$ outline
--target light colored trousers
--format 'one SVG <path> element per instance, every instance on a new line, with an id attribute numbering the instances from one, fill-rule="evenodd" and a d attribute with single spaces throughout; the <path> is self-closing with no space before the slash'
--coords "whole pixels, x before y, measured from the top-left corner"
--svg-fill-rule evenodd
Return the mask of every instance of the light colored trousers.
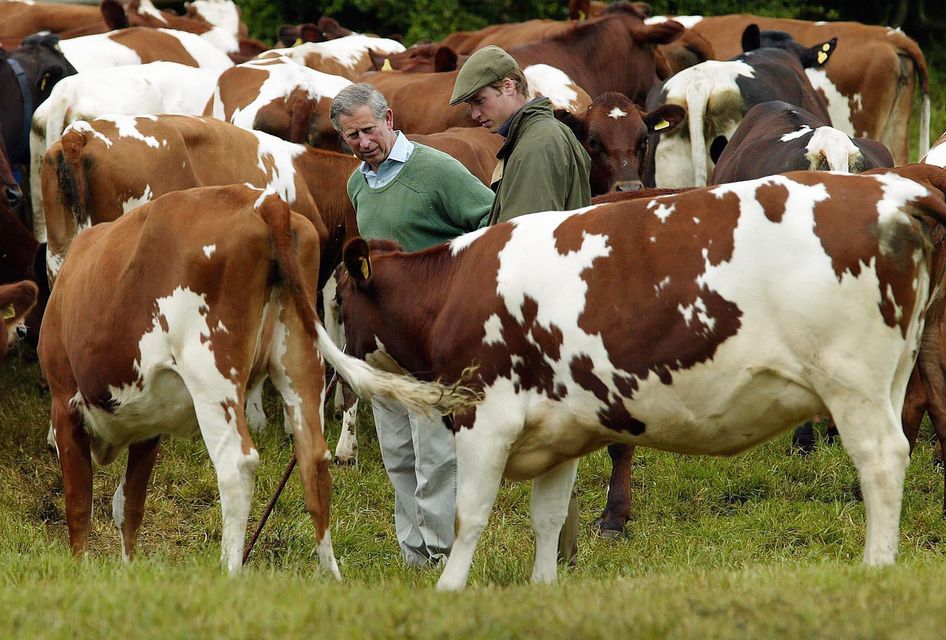
<path id="1" fill-rule="evenodd" d="M 411 567 L 446 561 L 454 540 L 457 477 L 454 435 L 444 424 L 439 416 L 429 417 L 412 413 L 396 402 L 382 399 L 372 399 L 372 408 L 384 466 L 395 490 L 395 521 L 398 541 L 406 564 Z"/>

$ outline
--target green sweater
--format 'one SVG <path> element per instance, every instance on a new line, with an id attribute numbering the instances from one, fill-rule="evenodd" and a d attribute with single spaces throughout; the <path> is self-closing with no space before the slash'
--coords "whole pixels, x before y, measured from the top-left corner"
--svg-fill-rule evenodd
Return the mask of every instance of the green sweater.
<path id="1" fill-rule="evenodd" d="M 501 160 L 494 174 L 493 186 L 496 196 L 490 215 L 490 224 L 506 221 L 518 216 L 539 211 L 564 211 L 591 205 L 590 182 L 590 157 L 569 128 L 555 118 L 547 98 L 541 98 L 525 105 L 514 117 L 504 143 L 496 156 Z"/>
<path id="2" fill-rule="evenodd" d="M 389 239 L 397 241 L 405 251 L 417 251 L 443 242 L 486 225 L 493 198 L 492 191 L 471 174 L 459 161 L 441 151 L 414 142 L 414 149 L 407 161 L 392 181 L 377 189 L 370 188 L 360 170 L 356 169 L 348 181 L 348 194 L 355 208 L 360 235 L 367 239 Z"/>

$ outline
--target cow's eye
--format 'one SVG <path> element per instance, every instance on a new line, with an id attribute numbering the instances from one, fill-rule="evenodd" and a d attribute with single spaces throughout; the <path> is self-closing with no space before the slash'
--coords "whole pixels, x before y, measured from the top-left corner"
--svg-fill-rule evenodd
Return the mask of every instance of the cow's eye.
<path id="1" fill-rule="evenodd" d="M 588 144 L 589 148 L 596 151 L 600 150 L 600 143 L 597 139 L 593 137 L 588 137 Z"/>

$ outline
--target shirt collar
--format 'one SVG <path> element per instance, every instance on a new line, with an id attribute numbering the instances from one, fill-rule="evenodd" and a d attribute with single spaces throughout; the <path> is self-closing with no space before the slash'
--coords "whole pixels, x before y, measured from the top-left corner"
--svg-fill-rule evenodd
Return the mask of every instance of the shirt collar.
<path id="1" fill-rule="evenodd" d="M 510 116 L 497 131 L 503 138 L 507 137 L 513 121 L 519 113 L 521 113 L 526 107 L 543 98 L 538 96 L 527 102 Z"/>
<path id="2" fill-rule="evenodd" d="M 389 163 L 405 163 L 413 150 L 414 145 L 402 132 L 398 130 L 395 142 L 391 149 L 387 158 L 379 166 L 379 170 Z M 367 162 L 361 162 L 360 170 L 364 175 L 374 174 L 375 172 Z"/>

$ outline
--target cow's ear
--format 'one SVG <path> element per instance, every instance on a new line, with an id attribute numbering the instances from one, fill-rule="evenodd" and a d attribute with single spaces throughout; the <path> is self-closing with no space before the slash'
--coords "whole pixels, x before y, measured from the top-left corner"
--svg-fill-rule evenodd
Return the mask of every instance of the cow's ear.
<path id="1" fill-rule="evenodd" d="M 383 54 L 376 53 L 370 46 L 367 50 L 372 66 L 374 70 L 382 70 L 385 60 L 390 65 L 388 58 Z"/>
<path id="2" fill-rule="evenodd" d="M 361 289 L 365 288 L 369 285 L 371 278 L 371 265 L 368 244 L 362 237 L 354 237 L 346 243 L 343 252 L 343 260 L 347 270 L 354 283 Z"/>
<path id="3" fill-rule="evenodd" d="M 299 37 L 299 29 L 297 26 L 286 24 L 282 24 L 277 31 L 277 41 L 285 47 L 290 47 L 294 45 Z"/>
<path id="4" fill-rule="evenodd" d="M 48 96 L 51 91 L 53 86 L 67 74 L 65 69 L 59 65 L 51 65 L 44 68 L 37 80 L 37 89 L 41 96 Z"/>
<path id="5" fill-rule="evenodd" d="M 680 105 L 670 104 L 665 104 L 648 113 L 644 114 L 643 119 L 649 133 L 660 134 L 671 132 L 679 127 L 686 117 L 686 109 Z"/>
<path id="6" fill-rule="evenodd" d="M 803 68 L 815 68 L 824 66 L 828 61 L 835 50 L 837 46 L 837 37 L 822 43 L 808 49 L 802 58 Z"/>
<path id="7" fill-rule="evenodd" d="M 129 28 L 129 22 L 125 12 L 125 8 L 121 3 L 116 0 L 103 0 L 100 6 L 100 10 L 103 18 L 107 26 L 113 30 L 125 28 Z"/>
<path id="8" fill-rule="evenodd" d="M 440 72 L 453 71 L 458 68 L 458 55 L 455 50 L 448 46 L 438 46 L 434 54 L 434 72 Z"/>
<path id="9" fill-rule="evenodd" d="M 709 151 L 711 159 L 715 165 L 717 164 L 721 155 L 725 149 L 728 143 L 728 139 L 724 136 L 719 135 L 711 143 Z"/>
<path id="10" fill-rule="evenodd" d="M 749 24 L 745 29 L 743 33 L 741 42 L 743 51 L 746 52 L 753 51 L 761 47 L 761 33 L 758 24 Z"/>
<path id="11" fill-rule="evenodd" d="M 562 109 L 554 109 L 554 116 L 571 130 L 579 141 L 583 141 L 585 137 L 585 120 L 577 116 L 568 110 Z"/>
<path id="12" fill-rule="evenodd" d="M 306 23 L 299 26 L 299 38 L 303 43 L 310 42 L 320 42 L 325 40 L 323 32 L 317 25 L 310 23 Z"/>

